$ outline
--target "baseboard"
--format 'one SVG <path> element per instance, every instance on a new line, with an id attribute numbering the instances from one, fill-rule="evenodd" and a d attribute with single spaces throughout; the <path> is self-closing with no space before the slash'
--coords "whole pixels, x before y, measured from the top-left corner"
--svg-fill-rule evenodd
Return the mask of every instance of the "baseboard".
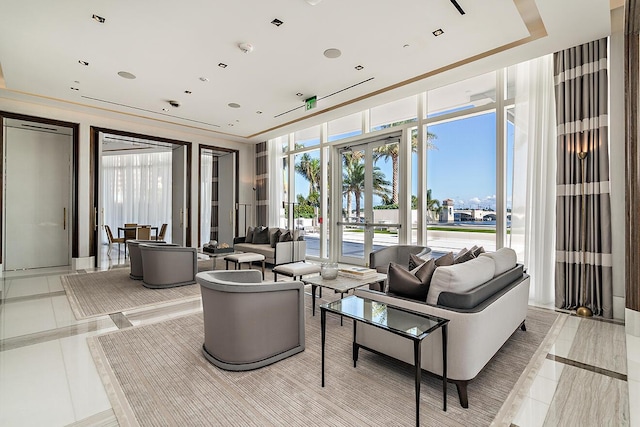
<path id="1" fill-rule="evenodd" d="M 71 266 L 73 270 L 88 269 L 92 269 L 95 265 L 95 259 L 94 255 L 89 257 L 76 258 L 72 258 L 72 262 Z"/>

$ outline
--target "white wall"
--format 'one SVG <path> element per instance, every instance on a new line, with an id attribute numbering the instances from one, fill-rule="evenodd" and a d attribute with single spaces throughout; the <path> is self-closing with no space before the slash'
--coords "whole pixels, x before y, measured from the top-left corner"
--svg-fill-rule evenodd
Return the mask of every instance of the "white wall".
<path id="1" fill-rule="evenodd" d="M 191 201 L 190 213 L 192 226 L 191 233 L 191 240 L 195 246 L 198 240 L 198 229 L 197 225 L 199 188 L 198 177 L 198 144 L 230 148 L 239 151 L 239 183 L 240 203 L 254 203 L 246 197 L 252 195 L 255 178 L 255 147 L 253 143 L 244 143 L 218 137 L 208 132 L 177 125 L 128 116 L 111 112 L 105 112 L 97 109 L 91 113 L 76 111 L 77 107 L 70 105 L 47 105 L 36 97 L 26 100 L 15 99 L 12 93 L 0 93 L 0 111 L 69 122 L 79 124 L 79 186 L 78 191 L 79 219 L 79 260 L 74 260 L 74 265 L 78 268 L 90 267 L 89 248 L 90 225 L 92 200 L 90 200 L 89 181 L 90 128 L 94 126 L 183 141 L 192 142 Z"/>
<path id="2" fill-rule="evenodd" d="M 624 91 L 624 53 L 623 8 L 619 8 L 612 11 L 610 47 L 610 67 L 609 71 L 610 89 L 609 123 L 611 208 L 613 276 L 613 312 L 614 318 L 622 320 L 625 318 L 625 237 L 626 233 L 625 218 L 625 134 Z"/>

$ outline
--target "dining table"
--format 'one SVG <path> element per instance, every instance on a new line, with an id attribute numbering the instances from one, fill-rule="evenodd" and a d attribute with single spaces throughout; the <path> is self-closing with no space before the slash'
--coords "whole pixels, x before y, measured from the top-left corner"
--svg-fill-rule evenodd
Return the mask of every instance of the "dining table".
<path id="1" fill-rule="evenodd" d="M 126 231 L 136 231 L 136 237 L 137 235 L 137 230 L 141 228 L 147 227 L 150 228 L 155 235 L 155 239 L 153 240 L 157 240 L 158 236 L 158 227 L 156 226 L 144 225 L 140 225 L 136 226 L 126 226 L 118 227 L 118 238 L 125 237 L 125 243 L 127 239 L 126 235 Z"/>

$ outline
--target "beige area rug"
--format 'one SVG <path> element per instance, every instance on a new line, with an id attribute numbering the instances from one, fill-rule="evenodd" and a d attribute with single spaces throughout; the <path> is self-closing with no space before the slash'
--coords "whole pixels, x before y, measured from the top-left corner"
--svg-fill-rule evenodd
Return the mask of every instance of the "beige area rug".
<path id="1" fill-rule="evenodd" d="M 200 298 L 200 287 L 196 284 L 164 289 L 150 289 L 143 286 L 141 281 L 129 279 L 130 268 L 116 268 L 112 270 L 62 276 L 61 280 L 71 307 L 77 320 L 91 317 L 110 314 L 147 306 L 155 305 L 192 298 Z M 198 261 L 198 271 L 212 270 L 213 266 L 213 260 Z M 218 260 L 217 269 L 224 268 L 224 260 Z"/>
<path id="2" fill-rule="evenodd" d="M 321 387 L 320 317 L 306 316 L 306 348 L 303 352 L 264 368 L 246 372 L 230 372 L 219 369 L 207 362 L 202 355 L 203 329 L 202 314 L 196 314 L 148 325 L 125 329 L 89 339 L 89 345 L 121 426 L 135 425 L 226 426 L 350 426 L 415 425 L 415 402 L 413 368 L 390 358 L 361 350 L 357 369 L 353 368 L 351 355 L 352 325 L 348 319 L 341 328 L 339 318 L 327 315 L 326 387 Z M 469 410 L 460 406 L 455 386 L 448 384 L 448 412 L 442 411 L 442 383 L 437 379 L 423 374 L 421 396 L 421 425 L 436 426 L 483 426 L 491 423 L 524 371 L 527 365 L 558 317 L 554 312 L 530 307 L 527 318 L 527 332 L 517 331 L 474 381 L 469 384 Z M 310 313 L 310 296 L 307 295 L 307 313 Z"/>

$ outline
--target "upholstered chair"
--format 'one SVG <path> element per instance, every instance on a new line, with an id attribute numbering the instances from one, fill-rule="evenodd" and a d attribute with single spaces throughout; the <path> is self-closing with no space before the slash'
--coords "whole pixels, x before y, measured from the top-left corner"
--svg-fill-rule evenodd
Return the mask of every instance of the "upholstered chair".
<path id="1" fill-rule="evenodd" d="M 262 282 L 261 272 L 254 270 L 219 270 L 198 273 L 195 277 L 201 288 L 204 320 L 204 337 L 203 354 L 211 363 L 225 370 L 240 371 L 256 369 L 276 362 L 303 351 L 305 346 L 304 287 L 301 281 L 273 282 Z"/>
<path id="2" fill-rule="evenodd" d="M 140 244 L 139 247 L 141 253 L 143 272 L 143 286 L 150 288 L 166 288 L 187 285 L 196 283 L 195 278 L 197 271 L 197 252 L 196 248 L 185 247 L 169 244 L 159 245 L 154 242 L 153 244 Z"/>
<path id="3" fill-rule="evenodd" d="M 156 244 L 160 245 L 167 244 L 163 241 L 149 240 L 134 240 L 128 240 L 126 243 L 129 251 L 130 271 L 130 278 L 136 280 L 143 280 L 143 266 L 142 262 L 141 251 L 139 247 L 140 244 Z"/>

